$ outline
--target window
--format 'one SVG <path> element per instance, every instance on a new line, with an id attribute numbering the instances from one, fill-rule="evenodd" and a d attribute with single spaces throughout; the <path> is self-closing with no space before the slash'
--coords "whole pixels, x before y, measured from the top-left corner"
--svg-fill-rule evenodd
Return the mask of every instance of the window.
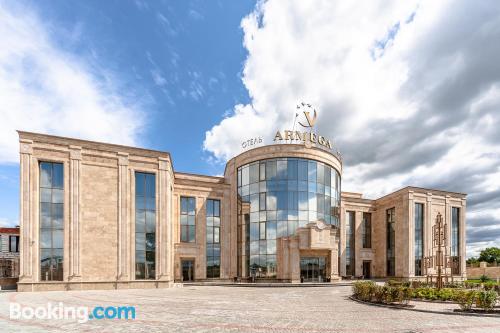
<path id="1" fill-rule="evenodd" d="M 363 248 L 371 248 L 371 213 L 363 213 L 362 234 L 363 244 Z"/>
<path id="2" fill-rule="evenodd" d="M 135 212 L 136 216 L 135 223 L 135 279 L 155 279 L 155 257 L 156 241 L 155 237 L 156 231 L 156 207 L 155 174 L 135 172 Z"/>
<path id="3" fill-rule="evenodd" d="M 206 203 L 206 233 L 207 237 L 206 242 L 207 278 L 220 278 L 220 200 L 207 199 Z"/>
<path id="4" fill-rule="evenodd" d="M 456 275 L 460 274 L 460 262 L 459 258 L 460 254 L 460 207 L 452 207 L 451 240 L 451 246 L 452 274 Z"/>
<path id="5" fill-rule="evenodd" d="M 40 190 L 39 194 L 40 202 L 40 266 L 41 281 L 62 281 L 63 279 L 64 217 L 64 206 L 63 163 L 40 162 L 39 167 Z"/>
<path id="6" fill-rule="evenodd" d="M 415 268 L 415 276 L 422 276 L 422 270 L 423 248 L 423 232 L 424 210 L 424 205 L 421 203 L 415 203 L 414 220 L 414 228 L 415 240 L 414 244 Z"/>
<path id="7" fill-rule="evenodd" d="M 354 242 L 355 216 L 355 212 L 351 211 L 346 211 L 346 276 L 355 276 L 355 246 Z"/>
<path id="8" fill-rule="evenodd" d="M 9 236 L 9 252 L 19 252 L 19 236 Z"/>
<path id="9" fill-rule="evenodd" d="M 186 242 L 193 243 L 196 241 L 195 226 L 195 197 L 181 197 L 181 212 L 180 216 L 181 236 L 181 242 Z M 248 177 L 248 172 L 245 176 Z"/>
<path id="10" fill-rule="evenodd" d="M 391 208 L 386 211 L 386 270 L 387 276 L 395 276 L 395 208 Z"/>

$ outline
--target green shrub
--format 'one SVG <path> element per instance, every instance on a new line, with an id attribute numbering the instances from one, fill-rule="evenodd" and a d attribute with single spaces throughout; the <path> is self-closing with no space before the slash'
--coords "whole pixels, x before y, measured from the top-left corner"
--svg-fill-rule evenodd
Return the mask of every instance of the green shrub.
<path id="1" fill-rule="evenodd" d="M 365 301 L 370 301 L 374 292 L 376 285 L 374 282 L 370 281 L 360 281 L 354 283 L 352 288 L 353 290 L 353 296 L 358 299 Z"/>
<path id="2" fill-rule="evenodd" d="M 476 302 L 476 306 L 485 310 L 489 310 L 493 309 L 496 303 L 497 295 L 496 291 L 490 290 L 488 291 L 479 291 L 477 294 Z"/>
<path id="3" fill-rule="evenodd" d="M 480 278 L 480 281 L 483 283 L 490 280 L 487 276 L 483 274 Z"/>
<path id="4" fill-rule="evenodd" d="M 395 280 L 390 280 L 386 281 L 385 285 L 388 286 L 401 286 L 403 283 L 403 281 Z"/>
<path id="5" fill-rule="evenodd" d="M 467 311 L 471 309 L 476 299 L 477 293 L 476 291 L 472 290 L 456 290 L 454 294 L 454 301 L 457 302 L 461 309 Z"/>
<path id="6" fill-rule="evenodd" d="M 456 289 L 444 288 L 437 291 L 436 294 L 437 299 L 441 300 L 442 301 L 447 301 L 452 300 Z"/>

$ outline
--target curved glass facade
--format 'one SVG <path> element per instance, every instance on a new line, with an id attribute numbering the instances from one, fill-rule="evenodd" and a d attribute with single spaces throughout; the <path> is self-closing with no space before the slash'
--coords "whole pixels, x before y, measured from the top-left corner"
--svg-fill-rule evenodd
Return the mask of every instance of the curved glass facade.
<path id="1" fill-rule="evenodd" d="M 238 170 L 238 242 L 238 256 L 240 260 L 239 268 L 242 262 L 246 264 L 246 276 L 267 277 L 276 277 L 276 238 L 294 235 L 298 227 L 303 227 L 308 223 L 321 220 L 328 224 L 339 226 L 340 186 L 340 176 L 337 170 L 323 163 L 312 160 L 293 158 L 279 158 L 258 161 L 242 166 Z"/>

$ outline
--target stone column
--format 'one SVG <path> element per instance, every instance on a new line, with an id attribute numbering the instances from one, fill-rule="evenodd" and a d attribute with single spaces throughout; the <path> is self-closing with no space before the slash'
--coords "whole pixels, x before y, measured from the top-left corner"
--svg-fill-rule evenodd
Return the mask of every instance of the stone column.
<path id="1" fill-rule="evenodd" d="M 129 237 L 130 231 L 129 206 L 130 199 L 129 192 L 129 175 L 128 171 L 129 159 L 128 161 L 129 155 L 125 153 L 118 152 L 118 233 L 118 255 L 117 280 L 124 281 L 129 280 L 130 264 L 130 256 Z"/>
<path id="2" fill-rule="evenodd" d="M 33 282 L 33 273 L 32 268 L 33 262 L 33 251 L 32 247 L 34 244 L 32 236 L 34 232 L 32 213 L 33 213 L 32 202 L 33 183 L 31 170 L 32 168 L 33 141 L 21 139 L 20 142 L 20 237 L 21 241 L 20 252 L 20 271 L 19 282 Z"/>
<path id="3" fill-rule="evenodd" d="M 460 273 L 463 278 L 466 278 L 466 199 L 462 199 L 461 204 L 462 202 L 462 207 L 460 208 L 459 227 L 459 245 L 460 265 Z"/>
<path id="4" fill-rule="evenodd" d="M 330 236 L 332 249 L 330 252 L 330 277 L 331 281 L 339 280 L 338 254 L 338 237 L 337 235 L 338 229 L 336 229 L 331 231 Z"/>
<path id="5" fill-rule="evenodd" d="M 410 190 L 408 194 L 408 212 L 407 210 L 408 218 L 408 255 L 407 259 L 408 265 L 408 277 L 414 277 L 415 275 L 414 252 L 415 254 L 415 208 L 414 195 L 414 191 Z"/>
<path id="6" fill-rule="evenodd" d="M 168 246 L 168 240 L 171 234 L 169 226 L 168 215 L 168 193 L 169 185 L 168 181 L 169 163 L 168 159 L 159 157 L 159 165 L 157 185 L 157 196 L 158 200 L 157 211 L 157 246 L 156 250 L 157 258 L 157 279 L 166 281 L 170 280 L 169 259 L 171 250 Z"/>
<path id="7" fill-rule="evenodd" d="M 69 181 L 69 209 L 70 213 L 69 228 L 69 280 L 76 280 L 81 277 L 80 254 L 80 209 L 79 211 L 80 203 L 80 189 L 81 185 L 80 181 L 81 171 L 81 161 L 82 157 L 81 150 L 82 148 L 78 146 L 70 146 Z"/>
<path id="8" fill-rule="evenodd" d="M 452 211 L 450 200 L 451 196 L 446 194 L 445 199 L 445 206 L 443 220 L 447 227 L 445 238 L 446 236 L 447 240 L 444 245 L 443 249 L 444 255 L 451 256 L 451 250 L 452 242 L 451 238 L 452 232 L 451 233 L 452 225 L 452 214 L 451 209 Z M 442 268 L 446 275 L 452 273 L 451 269 L 449 268 Z M 446 257 L 444 259 L 446 262 Z"/>

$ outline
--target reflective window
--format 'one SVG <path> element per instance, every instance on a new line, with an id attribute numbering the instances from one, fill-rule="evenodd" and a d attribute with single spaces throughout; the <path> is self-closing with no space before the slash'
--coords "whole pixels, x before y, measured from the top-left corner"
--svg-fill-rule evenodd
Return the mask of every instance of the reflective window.
<path id="1" fill-rule="evenodd" d="M 386 270 L 387 276 L 395 276 L 395 208 L 391 208 L 386 211 Z"/>
<path id="2" fill-rule="evenodd" d="M 451 240 L 451 245 L 452 267 L 452 271 L 454 275 L 460 274 L 460 261 L 459 259 L 460 253 L 460 207 L 452 207 Z"/>
<path id="3" fill-rule="evenodd" d="M 328 224 L 339 225 L 338 207 L 340 206 L 340 176 L 336 170 L 328 165 L 311 160 L 295 158 L 278 158 L 254 162 L 238 168 L 238 192 L 239 212 L 238 221 L 245 228 L 238 227 L 239 233 L 238 238 L 245 245 L 238 246 L 238 261 L 247 265 L 247 276 L 266 277 L 276 277 L 276 238 L 294 235 L 297 228 L 304 227 L 307 223 L 321 220 Z"/>
<path id="4" fill-rule="evenodd" d="M 64 223 L 64 208 L 63 163 L 40 162 L 40 212 L 40 263 L 41 281 L 63 281 L 63 273 Z"/>
<path id="5" fill-rule="evenodd" d="M 414 222 L 414 228 L 415 240 L 414 245 L 415 267 L 415 276 L 422 276 L 422 270 L 423 248 L 423 238 L 424 216 L 424 205 L 421 203 L 415 203 Z"/>
<path id="6" fill-rule="evenodd" d="M 9 252 L 19 252 L 19 236 L 9 236 Z M 0 244 L 0 250 L 1 248 L 1 242 Z"/>
<path id="7" fill-rule="evenodd" d="M 135 248 L 136 254 L 135 259 L 136 275 L 136 279 L 155 279 L 155 253 L 156 243 L 155 239 L 156 229 L 156 204 L 155 175 L 153 174 L 135 172 L 135 218 Z"/>
<path id="8" fill-rule="evenodd" d="M 194 243 L 196 240 L 195 228 L 196 212 L 195 204 L 196 202 L 194 197 L 180 197 L 181 209 L 180 219 L 181 235 L 181 242 L 185 242 Z M 248 171 L 247 173 L 247 179 L 248 177 Z"/>
<path id="9" fill-rule="evenodd" d="M 355 226 L 355 212 L 351 211 L 346 211 L 345 221 L 346 227 L 346 276 L 355 276 L 355 238 L 354 234 Z"/>
<path id="10" fill-rule="evenodd" d="M 207 199 L 206 204 L 206 233 L 207 237 L 206 242 L 207 277 L 208 278 L 220 278 L 220 200 Z"/>
<path id="11" fill-rule="evenodd" d="M 363 213 L 362 234 L 363 244 L 363 248 L 371 248 L 371 213 Z"/>

